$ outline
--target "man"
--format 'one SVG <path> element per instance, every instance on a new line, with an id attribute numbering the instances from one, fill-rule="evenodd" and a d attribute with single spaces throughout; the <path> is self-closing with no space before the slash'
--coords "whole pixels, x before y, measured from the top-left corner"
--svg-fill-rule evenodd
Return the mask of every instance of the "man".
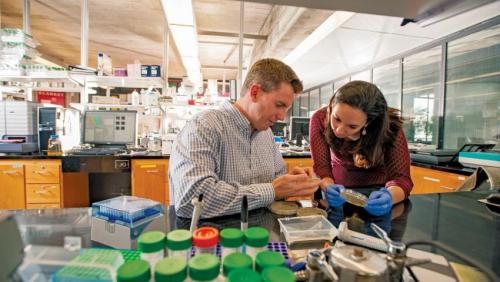
<path id="1" fill-rule="evenodd" d="M 175 208 L 178 216 L 191 218 L 193 210 L 192 199 L 203 193 L 203 208 L 201 217 L 206 218 L 236 213 L 240 212 L 242 196 L 247 195 L 249 210 L 267 206 L 274 201 L 289 196 L 312 195 L 318 187 L 319 180 L 312 179 L 313 173 L 311 168 L 294 168 L 291 173 L 285 174 L 287 169 L 278 147 L 275 143 L 270 128 L 274 122 L 285 119 L 287 111 L 292 105 L 294 94 L 302 92 L 302 85 L 295 73 L 289 66 L 275 59 L 262 59 L 255 63 L 248 73 L 241 92 L 242 96 L 232 105 L 228 100 L 218 110 L 207 110 L 193 117 L 178 135 L 170 159 L 169 173 L 170 187 L 174 193 Z"/>

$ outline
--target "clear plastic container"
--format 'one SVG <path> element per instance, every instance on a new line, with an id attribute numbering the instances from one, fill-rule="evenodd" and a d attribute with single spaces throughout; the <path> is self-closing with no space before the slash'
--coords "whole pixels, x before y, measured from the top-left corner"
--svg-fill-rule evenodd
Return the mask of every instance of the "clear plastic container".
<path id="1" fill-rule="evenodd" d="M 154 272 L 154 266 L 161 260 L 165 257 L 164 251 L 165 245 L 165 234 L 160 231 L 151 231 L 143 233 L 139 237 L 137 243 L 139 252 L 141 250 L 141 258 L 149 262 L 151 268 Z"/>
<path id="2" fill-rule="evenodd" d="M 125 226 L 132 227 L 147 219 L 164 213 L 163 207 L 160 203 L 147 199 L 131 196 L 120 196 L 118 197 L 98 202 L 92 204 L 92 216 L 96 217 Z"/>
<path id="3" fill-rule="evenodd" d="M 313 216 L 308 216 L 277 219 L 280 225 L 280 230 L 283 234 L 288 244 L 299 242 L 328 241 L 332 241 L 334 237 L 338 234 L 338 230 L 332 224 L 328 219 L 321 215 L 317 215 Z"/>
<path id="4" fill-rule="evenodd" d="M 221 258 L 224 262 L 224 259 L 227 255 L 241 251 L 241 248 L 244 242 L 244 236 L 243 232 L 239 229 L 235 228 L 224 228 L 220 233 L 221 256 Z"/>
<path id="5" fill-rule="evenodd" d="M 202 227 L 197 229 L 193 233 L 193 238 L 192 236 L 193 244 L 196 249 L 196 254 L 211 254 L 216 255 L 216 250 L 217 244 L 219 240 L 219 233 L 217 229 L 212 227 Z"/>
<path id="6" fill-rule="evenodd" d="M 180 282 L 184 281 L 187 277 L 187 264 L 186 260 L 180 257 L 170 257 L 160 260 L 155 266 L 154 282 Z"/>
<path id="7" fill-rule="evenodd" d="M 259 253 L 258 253 L 255 260 L 255 270 L 259 272 L 259 273 L 263 271 L 265 269 L 269 267 L 274 267 L 285 266 L 285 259 L 283 255 L 281 253 L 273 251 L 263 251 Z"/>
<path id="8" fill-rule="evenodd" d="M 131 281 L 144 282 L 150 281 L 151 277 L 149 262 L 142 260 L 136 260 L 134 261 L 130 261 L 123 264 L 120 267 L 117 272 L 117 277 L 116 282 L 129 282 Z"/>
<path id="9" fill-rule="evenodd" d="M 47 155 L 52 155 L 50 156 L 57 155 L 62 155 L 62 147 L 61 142 L 59 139 L 58 135 L 51 135 L 48 141 L 48 146 Z"/>
<path id="10" fill-rule="evenodd" d="M 213 254 L 197 254 L 188 262 L 189 268 L 189 274 L 191 281 L 220 281 L 219 275 L 220 265 L 220 261 L 218 257 Z"/>
<path id="11" fill-rule="evenodd" d="M 269 232 L 265 228 L 259 227 L 251 227 L 244 231 L 246 248 L 246 252 L 255 262 L 256 255 L 262 251 L 267 250 L 267 246 L 269 239 Z"/>
<path id="12" fill-rule="evenodd" d="M 189 258 L 192 244 L 192 233 L 187 230 L 182 229 L 178 229 L 168 233 L 166 239 L 166 245 L 168 249 L 168 256 L 173 257 L 182 257 L 186 262 Z"/>
<path id="13" fill-rule="evenodd" d="M 232 253 L 225 257 L 223 261 L 223 272 L 224 276 L 228 276 L 229 274 L 235 270 L 240 269 L 248 269 L 252 270 L 253 268 L 253 261 L 251 257 L 249 255 L 241 253 Z"/>

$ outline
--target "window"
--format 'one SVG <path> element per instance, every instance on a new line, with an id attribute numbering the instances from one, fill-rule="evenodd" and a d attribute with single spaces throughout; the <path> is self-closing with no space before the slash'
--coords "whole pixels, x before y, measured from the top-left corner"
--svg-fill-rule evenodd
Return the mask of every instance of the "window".
<path id="1" fill-rule="evenodd" d="M 426 144 L 437 145 L 439 124 L 439 118 L 438 113 L 442 102 L 439 96 L 439 81 L 441 58 L 441 46 L 439 46 L 403 59 L 403 106 L 402 113 L 406 119 L 404 128 L 407 140 L 411 143 L 422 143 Z"/>
<path id="2" fill-rule="evenodd" d="M 300 102 L 300 107 L 299 116 L 304 117 L 308 117 L 309 107 L 309 92 L 305 93 L 304 93 L 299 96 Z"/>
<path id="3" fill-rule="evenodd" d="M 347 77 L 343 79 L 338 81 L 334 82 L 334 92 L 335 92 L 341 87 L 350 81 L 349 78 L 350 77 Z"/>
<path id="4" fill-rule="evenodd" d="M 319 105 L 320 101 L 319 88 L 317 88 L 315 89 L 310 91 L 309 100 L 309 117 L 313 115 L 315 111 L 317 111 L 320 107 Z"/>
<path id="5" fill-rule="evenodd" d="M 400 72 L 399 68 L 400 62 L 399 60 L 393 62 L 373 69 L 373 83 L 380 89 L 384 96 L 387 102 L 388 106 L 394 108 L 401 109 L 401 85 Z"/>
<path id="6" fill-rule="evenodd" d="M 333 94 L 333 84 L 329 84 L 331 85 L 328 85 L 321 87 L 320 102 L 320 107 L 322 107 L 327 106 Z"/>
<path id="7" fill-rule="evenodd" d="M 351 81 L 359 80 L 369 82 L 371 82 L 371 70 L 368 70 L 357 73 L 351 76 Z"/>
<path id="8" fill-rule="evenodd" d="M 500 25 L 487 29 L 448 43 L 448 52 L 446 83 L 446 98 L 444 124 L 444 148 L 459 149 L 464 143 L 498 143 L 500 131 L 500 38 Z"/>

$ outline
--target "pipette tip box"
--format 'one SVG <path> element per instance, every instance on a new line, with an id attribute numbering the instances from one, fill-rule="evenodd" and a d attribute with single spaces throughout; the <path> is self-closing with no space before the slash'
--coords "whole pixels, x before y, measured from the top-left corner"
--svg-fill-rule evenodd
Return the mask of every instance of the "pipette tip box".
<path id="1" fill-rule="evenodd" d="M 123 249 L 136 249 L 136 239 L 144 232 L 156 230 L 161 231 L 165 231 L 166 226 L 163 207 L 160 203 L 147 199 L 131 196 L 122 196 L 98 202 L 92 204 L 92 217 L 91 240 L 116 248 Z"/>

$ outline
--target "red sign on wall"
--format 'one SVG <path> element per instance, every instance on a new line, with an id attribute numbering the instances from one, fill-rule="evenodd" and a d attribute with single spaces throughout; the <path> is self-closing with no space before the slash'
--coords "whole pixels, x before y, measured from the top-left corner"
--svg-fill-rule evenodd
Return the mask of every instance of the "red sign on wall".
<path id="1" fill-rule="evenodd" d="M 40 103 L 49 103 L 59 105 L 64 107 L 65 105 L 65 93 L 63 92 L 40 91 L 39 91 L 37 93 L 37 101 Z"/>

